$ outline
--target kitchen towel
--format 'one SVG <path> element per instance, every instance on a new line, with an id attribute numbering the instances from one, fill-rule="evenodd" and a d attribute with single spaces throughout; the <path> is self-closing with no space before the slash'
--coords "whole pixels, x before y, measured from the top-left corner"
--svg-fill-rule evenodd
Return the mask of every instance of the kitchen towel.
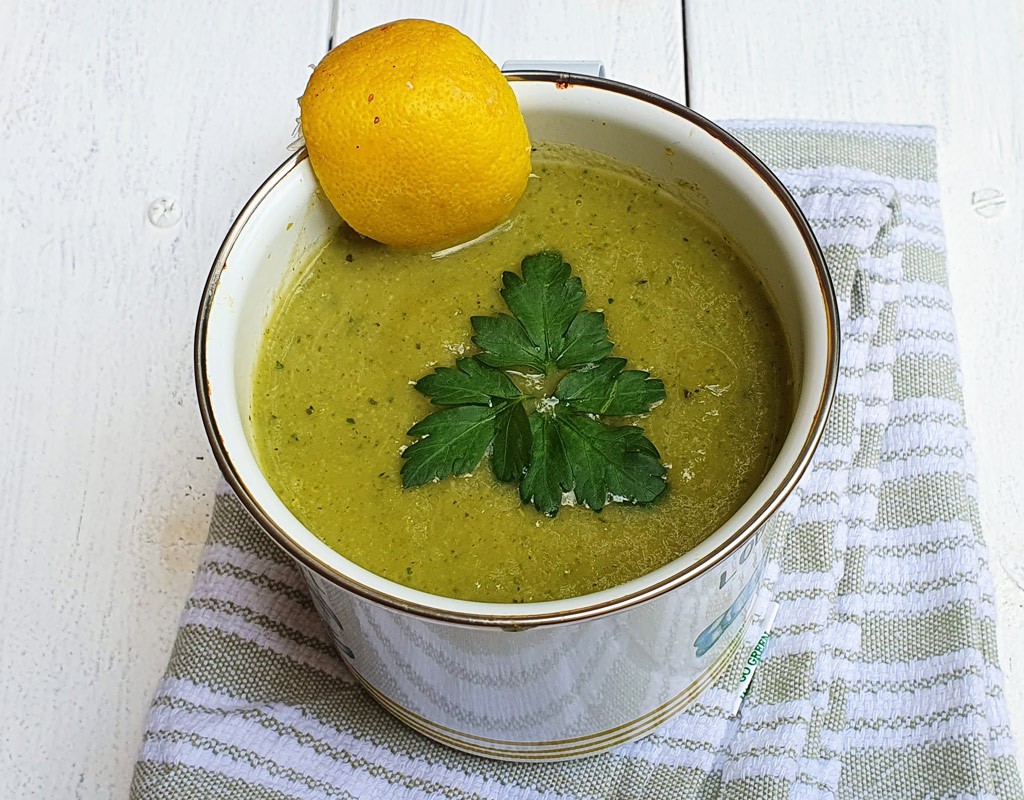
<path id="1" fill-rule="evenodd" d="M 745 652 L 696 703 L 649 736 L 604 754 L 564 764 L 512 764 L 465 755 L 425 739 L 392 718 L 361 689 L 335 654 L 295 566 L 253 524 L 230 492 L 216 499 L 210 534 L 168 666 L 151 707 L 132 785 L 132 800 L 234 798 L 325 800 L 329 798 L 448 798 L 460 800 L 691 798 L 1023 798 L 996 654 L 993 591 L 977 514 L 977 487 L 962 399 L 954 321 L 947 284 L 933 133 L 925 128 L 781 122 L 733 122 L 725 125 L 778 172 L 809 218 L 826 256 L 839 298 L 842 324 L 841 372 L 836 400 L 821 446 L 799 487 L 769 524 L 769 556 L 761 594 L 779 603 L 772 633 L 738 713 L 734 711 Z"/>

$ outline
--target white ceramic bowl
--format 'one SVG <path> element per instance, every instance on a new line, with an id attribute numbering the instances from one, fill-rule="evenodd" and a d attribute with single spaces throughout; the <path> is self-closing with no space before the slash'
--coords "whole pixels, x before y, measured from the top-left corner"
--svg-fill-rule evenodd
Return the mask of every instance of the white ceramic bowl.
<path id="1" fill-rule="evenodd" d="M 213 265 L 201 305 L 196 331 L 196 373 L 200 407 L 215 455 L 227 479 L 253 517 L 299 564 L 338 648 L 357 677 L 384 706 L 418 730 L 455 747 L 493 757 L 526 760 L 572 758 L 603 750 L 648 732 L 693 700 L 736 654 L 764 557 L 760 529 L 803 474 L 821 435 L 834 391 L 838 367 L 838 313 L 825 262 L 803 215 L 776 177 L 728 133 L 686 108 L 642 90 L 601 79 L 550 73 L 513 73 L 510 78 L 534 140 L 572 143 L 611 155 L 669 183 L 679 179 L 696 186 L 709 216 L 753 261 L 777 307 L 790 343 L 797 389 L 793 423 L 776 460 L 751 498 L 698 547 L 647 575 L 611 589 L 572 599 L 528 604 L 492 604 L 434 596 L 386 580 L 343 558 L 306 529 L 276 496 L 258 466 L 248 426 L 252 372 L 261 335 L 279 292 L 302 262 L 320 248 L 340 221 L 320 194 L 304 151 L 291 156 L 259 189 L 234 222 Z"/>

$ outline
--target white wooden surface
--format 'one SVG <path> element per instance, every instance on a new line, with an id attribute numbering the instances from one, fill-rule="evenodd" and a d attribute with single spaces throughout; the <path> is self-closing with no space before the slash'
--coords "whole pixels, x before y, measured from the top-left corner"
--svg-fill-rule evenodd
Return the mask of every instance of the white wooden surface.
<path id="1" fill-rule="evenodd" d="M 0 426 L 0 712 L 0 798 L 125 798 L 146 708 L 162 671 L 205 533 L 217 475 L 195 406 L 190 350 L 195 311 L 208 267 L 232 218 L 261 179 L 283 159 L 293 131 L 297 96 L 328 38 L 327 3 L 310 4 L 301 18 L 266 0 L 240 2 L 126 3 L 0 2 Z M 147 208 L 161 196 L 173 200 L 183 215 L 179 223 L 162 229 L 147 222 Z"/>
<path id="2" fill-rule="evenodd" d="M 194 405 L 190 354 L 194 311 L 209 262 L 239 205 L 285 153 L 306 74 L 327 43 L 331 0 L 284 4 L 263 0 L 108 5 L 100 0 L 0 4 L 0 375 L 0 531 L 0 797 L 124 797 L 148 702 L 167 658 L 176 622 L 205 533 L 216 475 Z M 1024 429 L 1015 418 L 1024 340 L 1021 199 L 1024 195 L 1024 34 L 1019 5 L 997 0 L 822 3 L 811 0 L 687 0 L 685 14 L 691 105 L 712 118 L 769 116 L 925 123 L 938 127 L 945 218 L 970 417 L 979 463 L 983 520 L 993 555 L 1009 701 L 1019 739 L 1024 731 L 1024 595 L 1024 547 L 1016 536 L 1024 469 Z M 611 76 L 684 98 L 683 11 L 680 0 L 574 0 L 570 2 L 337 2 L 337 28 L 342 37 L 388 19 L 420 15 L 454 23 L 474 38 L 499 62 L 509 58 L 603 58 Z M 148 222 L 147 209 L 160 197 L 172 201 L 182 218 L 165 229 Z"/>
<path id="3" fill-rule="evenodd" d="M 372 3 L 359 0 L 338 0 L 336 42 L 381 23 L 404 17 L 428 18 L 454 25 L 475 40 L 498 65 L 507 60 L 602 60 L 610 77 L 644 87 L 679 100 L 684 94 L 682 2 L 671 0 L 520 0 L 513 2 L 466 0 L 376 0 Z"/>
<path id="4" fill-rule="evenodd" d="M 791 0 L 769 4 L 756 0 L 686 0 L 686 14 L 691 106 L 711 118 L 808 118 L 924 124 L 937 128 L 939 170 L 950 276 L 965 382 L 965 402 L 977 460 L 982 523 L 989 549 L 997 601 L 1001 659 L 1006 675 L 1006 694 L 1020 754 L 1024 752 L 1024 540 L 1021 523 L 1024 506 L 1024 429 L 1021 394 L 1024 384 L 1024 58 L 1024 5 L 1003 0 L 892 2 L 881 0 L 824 4 L 817 0 Z"/>

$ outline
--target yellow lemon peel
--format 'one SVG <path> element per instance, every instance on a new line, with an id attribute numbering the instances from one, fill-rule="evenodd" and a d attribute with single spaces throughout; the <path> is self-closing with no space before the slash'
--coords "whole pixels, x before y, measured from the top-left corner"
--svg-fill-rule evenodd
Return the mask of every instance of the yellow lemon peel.
<path id="1" fill-rule="evenodd" d="M 509 84 L 498 68 L 472 40 L 450 26 L 426 20 L 403 20 L 375 27 L 348 40 L 329 52 L 314 70 L 301 101 L 301 125 L 312 168 L 327 197 L 344 220 L 360 234 L 389 245 L 408 248 L 438 248 L 460 243 L 486 232 L 508 216 L 525 189 L 530 172 L 530 143 L 525 122 Z"/>

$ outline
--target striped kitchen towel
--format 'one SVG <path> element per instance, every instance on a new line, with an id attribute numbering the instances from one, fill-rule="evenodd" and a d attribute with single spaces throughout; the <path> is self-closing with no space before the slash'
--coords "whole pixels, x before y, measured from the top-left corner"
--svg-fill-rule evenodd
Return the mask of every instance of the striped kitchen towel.
<path id="1" fill-rule="evenodd" d="M 842 366 L 835 408 L 812 468 L 771 523 L 763 593 L 780 603 L 761 664 L 737 713 L 738 661 L 692 706 L 651 735 L 602 755 L 564 764 L 511 764 L 464 755 L 423 738 L 389 716 L 359 687 L 336 656 L 295 567 L 253 525 L 235 499 L 224 493 L 216 501 L 210 535 L 167 670 L 152 705 L 131 790 L 134 800 L 165 798 L 456 798 L 463 800 L 642 798 L 1022 798 L 996 652 L 993 593 L 978 521 L 970 438 L 965 424 L 954 323 L 946 280 L 933 136 L 929 129 L 800 123 L 733 123 L 729 127 L 780 174 L 811 221 L 826 255 L 841 302 Z"/>

